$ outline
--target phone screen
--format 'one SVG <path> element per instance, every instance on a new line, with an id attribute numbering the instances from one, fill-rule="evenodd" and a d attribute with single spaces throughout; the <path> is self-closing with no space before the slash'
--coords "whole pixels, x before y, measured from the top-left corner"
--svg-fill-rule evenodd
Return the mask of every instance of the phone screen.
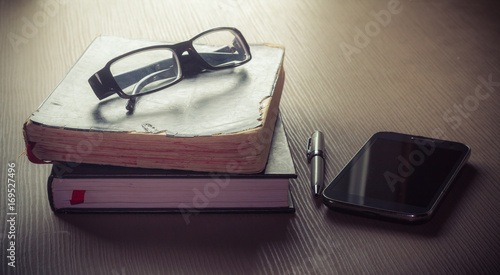
<path id="1" fill-rule="evenodd" d="M 432 207 L 449 182 L 464 163 L 464 158 L 468 153 L 468 147 L 459 143 L 433 140 L 424 138 L 417 138 L 405 135 L 392 133 L 383 133 L 373 136 L 334 180 L 324 191 L 324 196 L 330 199 L 354 205 L 406 213 L 426 212 Z"/>

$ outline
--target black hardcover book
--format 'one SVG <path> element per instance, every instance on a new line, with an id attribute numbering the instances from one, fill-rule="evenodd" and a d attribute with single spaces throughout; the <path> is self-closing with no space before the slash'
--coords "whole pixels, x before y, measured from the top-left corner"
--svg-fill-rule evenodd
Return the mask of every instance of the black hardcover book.
<path id="1" fill-rule="evenodd" d="M 296 178 L 296 173 L 282 122 L 278 115 L 266 169 L 262 172 L 255 174 L 237 174 L 238 166 L 227 162 L 227 173 L 188 172 L 190 171 L 135 168 L 104 165 L 63 163 L 54 164 L 48 183 L 49 202 L 54 212 L 59 213 L 78 213 L 127 212 L 171 212 L 188 213 L 211 212 L 293 212 L 294 208 L 290 190 L 290 178 Z"/>

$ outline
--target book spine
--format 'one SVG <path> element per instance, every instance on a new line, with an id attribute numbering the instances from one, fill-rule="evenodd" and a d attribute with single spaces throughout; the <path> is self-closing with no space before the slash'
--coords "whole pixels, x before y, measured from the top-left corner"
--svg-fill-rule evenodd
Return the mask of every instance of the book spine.
<path id="1" fill-rule="evenodd" d="M 28 158 L 29 161 L 36 164 L 50 164 L 54 162 L 48 161 L 44 161 L 35 156 L 35 155 L 33 152 L 34 148 L 36 145 L 36 143 L 31 141 L 29 141 L 26 128 L 28 122 L 25 122 L 23 126 L 23 133 L 25 142 L 26 150 L 26 154 Z"/>
<path id="2" fill-rule="evenodd" d="M 51 171 L 51 173 L 49 177 L 48 176 L 47 185 L 47 191 L 49 203 L 50 206 L 52 211 L 56 213 L 57 213 L 57 211 L 54 206 L 53 195 L 52 188 L 52 184 L 54 177 L 53 171 Z"/>

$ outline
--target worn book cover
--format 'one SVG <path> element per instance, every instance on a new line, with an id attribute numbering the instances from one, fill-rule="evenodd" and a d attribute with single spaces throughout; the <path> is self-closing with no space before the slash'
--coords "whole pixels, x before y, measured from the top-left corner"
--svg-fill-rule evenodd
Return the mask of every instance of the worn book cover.
<path id="1" fill-rule="evenodd" d="M 283 63 L 284 49 L 279 46 L 266 44 L 250 46 L 253 60 L 239 67 L 211 72 L 205 72 L 184 79 L 179 83 L 161 91 L 140 97 L 133 113 L 128 113 L 125 107 L 128 101 L 115 95 L 101 101 L 95 96 L 88 82 L 89 77 L 104 66 L 113 57 L 142 47 L 161 44 L 161 42 L 128 39 L 110 36 L 100 36 L 92 43 L 60 83 L 25 123 L 24 130 L 28 158 L 32 161 L 39 163 L 70 162 L 117 165 L 135 167 L 227 172 L 227 166 L 237 166 L 238 173 L 258 173 L 265 168 L 284 81 Z"/>

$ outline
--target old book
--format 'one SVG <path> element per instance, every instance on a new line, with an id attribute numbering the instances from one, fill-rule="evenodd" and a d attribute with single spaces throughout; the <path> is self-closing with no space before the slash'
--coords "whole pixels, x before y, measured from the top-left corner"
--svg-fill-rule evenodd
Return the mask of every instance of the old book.
<path id="1" fill-rule="evenodd" d="M 254 212 L 287 212 L 294 211 L 293 203 L 289 189 L 289 179 L 297 177 L 282 122 L 278 119 L 266 168 L 263 172 L 255 174 L 238 174 L 216 173 L 122 167 L 103 165 L 82 164 L 73 166 L 72 164 L 54 164 L 48 183 L 49 201 L 52 208 L 57 213 L 68 212 L 72 213 L 103 212 L 178 212 L 182 213 L 247 211 Z"/>
<path id="2" fill-rule="evenodd" d="M 92 43 L 56 88 L 23 125 L 28 157 L 32 162 L 43 163 L 66 162 L 101 164 L 134 167 L 244 173 L 258 173 L 265 168 L 284 82 L 283 60 L 284 48 L 269 44 L 251 45 L 252 60 L 240 67 L 212 72 L 205 72 L 186 78 L 179 83 L 162 91 L 140 97 L 132 114 L 125 109 L 127 101 L 115 95 L 101 101 L 97 99 L 88 83 L 89 77 L 104 66 L 107 61 L 119 55 L 141 47 L 160 44 L 160 42 L 127 39 L 109 36 L 100 36 Z"/>

